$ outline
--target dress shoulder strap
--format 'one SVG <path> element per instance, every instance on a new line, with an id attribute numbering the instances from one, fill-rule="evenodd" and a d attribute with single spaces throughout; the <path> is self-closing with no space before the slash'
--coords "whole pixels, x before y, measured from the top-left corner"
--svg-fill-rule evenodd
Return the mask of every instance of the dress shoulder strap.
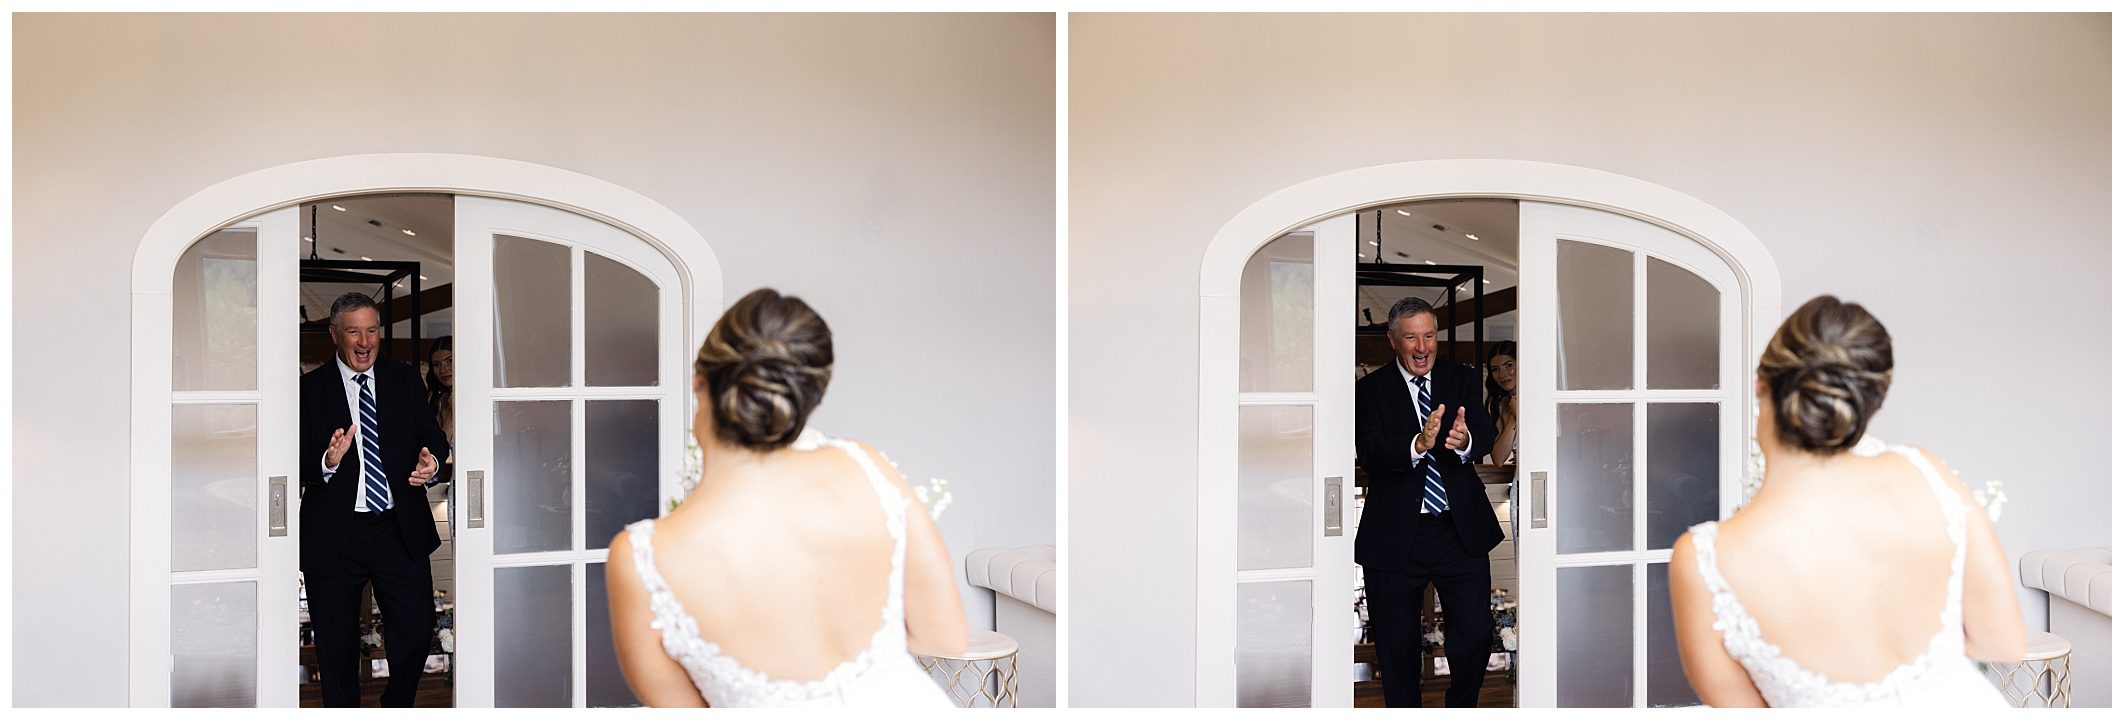
<path id="1" fill-rule="evenodd" d="M 1949 534 L 1956 545 L 1958 557 L 1966 542 L 1968 505 L 1947 483 L 1934 464 L 1916 449 L 1908 446 L 1895 446 L 1892 450 L 1916 466 L 1923 476 L 1934 495 L 1946 520 Z"/>
<path id="2" fill-rule="evenodd" d="M 827 442 L 845 451 L 863 470 L 867 480 L 886 511 L 890 533 L 897 539 L 904 538 L 907 499 L 886 477 L 871 455 L 857 443 L 843 439 L 835 439 Z"/>
<path id="3" fill-rule="evenodd" d="M 670 596 L 670 588 L 656 568 L 654 561 L 652 542 L 655 524 L 655 518 L 647 518 L 630 524 L 625 528 L 629 535 L 632 558 L 636 574 L 653 598 Z"/>
<path id="4" fill-rule="evenodd" d="M 904 574 L 907 544 L 906 519 L 910 501 L 885 477 L 882 470 L 862 446 L 846 439 L 832 439 L 825 442 L 843 450 L 862 467 L 868 481 L 879 498 L 885 514 L 887 528 L 894 542 L 891 561 L 886 602 L 880 611 L 884 622 L 873 642 L 873 646 L 880 643 L 895 644 L 904 649 L 905 638 L 904 601 L 903 596 L 905 584 Z"/>
<path id="5" fill-rule="evenodd" d="M 1896 446 L 1891 449 L 1916 466 L 1924 477 L 1944 516 L 1946 531 L 1953 546 L 1946 600 L 1941 612 L 1943 633 L 1949 628 L 1959 628 L 1961 623 L 1963 579 L 1966 562 L 1969 506 L 1947 483 L 1939 473 L 1935 465 L 1916 449 L 1908 446 Z"/>
<path id="6" fill-rule="evenodd" d="M 1715 521 L 1706 521 L 1691 527 L 1689 531 L 1693 542 L 1696 567 L 1710 597 L 1715 620 L 1714 628 L 1719 630 L 1729 655 L 1737 659 L 1748 659 L 1760 655 L 1776 655 L 1775 648 L 1763 642 L 1759 625 L 1741 603 L 1738 597 L 1719 569 L 1716 559 L 1716 540 L 1719 524 Z"/>

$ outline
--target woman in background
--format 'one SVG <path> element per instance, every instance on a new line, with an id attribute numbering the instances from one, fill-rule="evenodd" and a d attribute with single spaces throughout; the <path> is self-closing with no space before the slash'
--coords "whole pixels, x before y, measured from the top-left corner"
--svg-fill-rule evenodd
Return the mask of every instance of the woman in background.
<path id="1" fill-rule="evenodd" d="M 431 484 L 444 484 L 454 478 L 454 363 L 453 336 L 446 335 L 438 338 L 431 343 L 427 365 L 426 382 L 430 407 L 453 449 L 450 457 L 442 459 L 443 467 Z"/>
<path id="2" fill-rule="evenodd" d="M 1487 371 L 1485 381 L 1487 411 L 1496 424 L 1498 432 L 1490 457 L 1495 465 L 1507 465 L 1516 463 L 1517 439 L 1516 341 L 1503 341 L 1494 344 L 1485 362 Z"/>
<path id="3" fill-rule="evenodd" d="M 1935 456 L 1919 448 L 1860 443 L 1888 388 L 1894 368 L 1889 334 L 1865 308 L 1822 295 L 1801 306 L 1776 330 L 1756 369 L 1757 439 L 1766 463 L 1761 492 L 1726 521 L 1697 524 L 1675 542 L 1669 573 L 1677 640 L 1686 675 L 1700 698 L 1714 706 L 1938 705 L 1969 709 L 2007 707 L 2001 695 L 1968 660 L 2020 661 L 2026 640 L 2011 572 L 1994 529 L 1964 483 Z"/>
<path id="4" fill-rule="evenodd" d="M 700 483 L 675 511 L 662 518 L 638 521 L 610 541 L 607 584 L 618 659 L 629 686 L 641 701 L 655 707 L 844 705 L 950 707 L 952 702 L 909 654 L 952 655 L 963 652 L 968 636 L 954 566 L 934 523 L 902 477 L 877 450 L 847 439 L 795 444 L 826 388 L 834 363 L 831 335 L 824 321 L 803 301 L 762 288 L 740 299 L 719 319 L 699 351 L 694 368 L 695 436 L 703 451 Z"/>

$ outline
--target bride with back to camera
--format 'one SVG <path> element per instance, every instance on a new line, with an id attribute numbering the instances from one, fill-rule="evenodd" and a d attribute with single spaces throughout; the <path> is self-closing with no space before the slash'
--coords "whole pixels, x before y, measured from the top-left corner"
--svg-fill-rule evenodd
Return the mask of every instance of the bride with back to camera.
<path id="1" fill-rule="evenodd" d="M 1748 504 L 1726 521 L 1699 523 L 1675 542 L 1669 572 L 1676 631 L 1685 672 L 1700 698 L 1710 705 L 1747 707 L 1914 705 L 2004 708 L 2007 703 L 1971 661 L 2017 662 L 2027 641 L 2007 561 L 1992 525 L 1963 482 L 1929 450 L 1861 441 L 1888 388 L 1894 368 L 1889 334 L 1865 308 L 1822 295 L 1801 306 L 1776 330 L 1756 369 L 1757 439 L 1766 462 L 1762 489 Z"/>
<path id="2" fill-rule="evenodd" d="M 698 407 L 693 430 L 704 453 L 699 484 L 676 510 L 662 518 L 637 521 L 612 540 L 606 573 L 620 669 L 638 699 L 655 707 L 847 705 L 951 707 L 949 699 L 909 653 L 950 655 L 962 652 L 969 636 L 950 559 L 938 530 L 899 473 L 878 451 L 850 439 L 797 443 L 832 374 L 833 352 L 828 326 L 804 301 L 761 288 L 734 303 L 717 322 L 696 356 L 693 386 Z"/>

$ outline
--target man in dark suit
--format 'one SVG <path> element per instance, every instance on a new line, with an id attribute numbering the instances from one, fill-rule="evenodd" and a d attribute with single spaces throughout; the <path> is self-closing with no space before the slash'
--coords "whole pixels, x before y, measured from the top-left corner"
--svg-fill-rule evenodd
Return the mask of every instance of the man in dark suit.
<path id="1" fill-rule="evenodd" d="M 417 371 L 401 362 L 376 362 L 381 327 L 375 302 L 362 293 L 347 293 L 333 303 L 329 322 L 336 359 L 303 375 L 301 382 L 300 436 L 302 477 L 300 563 L 307 589 L 325 706 L 359 707 L 359 616 L 362 587 L 369 584 L 383 615 L 385 649 L 390 671 L 381 706 L 410 708 L 417 690 L 435 621 L 429 555 L 441 544 L 424 493 L 437 470 L 437 458 L 448 456 L 447 440 L 427 406 Z"/>
<path id="2" fill-rule="evenodd" d="M 1424 654 L 1418 616 L 1425 585 L 1435 585 L 1444 610 L 1445 646 L 1451 682 L 1445 698 L 1448 707 L 1475 707 L 1487 664 L 1491 634 L 1489 553 L 1504 537 L 1473 464 L 1490 451 L 1496 433 L 1482 403 L 1482 382 L 1476 370 L 1457 364 L 1436 362 L 1438 315 L 1427 302 L 1407 297 L 1390 308 L 1387 325 L 1396 367 L 1377 370 L 1357 381 L 1355 397 L 1358 460 L 1370 480 L 1355 547 L 1356 561 L 1362 567 L 1372 635 L 1382 669 L 1382 685 L 1388 707 L 1420 707 L 1419 681 Z"/>

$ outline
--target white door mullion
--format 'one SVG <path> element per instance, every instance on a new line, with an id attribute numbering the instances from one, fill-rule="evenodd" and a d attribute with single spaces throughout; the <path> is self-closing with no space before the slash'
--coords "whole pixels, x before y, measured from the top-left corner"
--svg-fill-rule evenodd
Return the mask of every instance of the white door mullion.
<path id="1" fill-rule="evenodd" d="M 1648 706 L 1648 664 L 1649 628 L 1648 565 L 1642 562 L 1632 563 L 1633 591 L 1633 627 L 1637 629 L 1632 634 L 1633 649 L 1632 654 L 1633 694 L 1632 707 L 1643 708 Z"/>
<path id="2" fill-rule="evenodd" d="M 585 563 L 578 561 L 570 564 L 571 584 L 576 601 L 571 604 L 571 632 L 572 708 L 587 708 L 587 605 L 586 601 L 587 584 Z"/>
<path id="3" fill-rule="evenodd" d="M 254 405 L 263 401 L 265 395 L 258 391 L 178 391 L 171 394 L 170 405 Z M 261 374 L 260 381 L 272 379 Z"/>
<path id="4" fill-rule="evenodd" d="M 171 572 L 168 576 L 168 584 L 175 585 L 205 584 L 260 580 L 264 576 L 259 568 L 241 568 L 239 569 L 188 571 Z"/>
<path id="5" fill-rule="evenodd" d="M 1240 406 L 1312 406 L 1318 403 L 1320 395 L 1310 392 L 1246 392 L 1239 395 Z"/>

